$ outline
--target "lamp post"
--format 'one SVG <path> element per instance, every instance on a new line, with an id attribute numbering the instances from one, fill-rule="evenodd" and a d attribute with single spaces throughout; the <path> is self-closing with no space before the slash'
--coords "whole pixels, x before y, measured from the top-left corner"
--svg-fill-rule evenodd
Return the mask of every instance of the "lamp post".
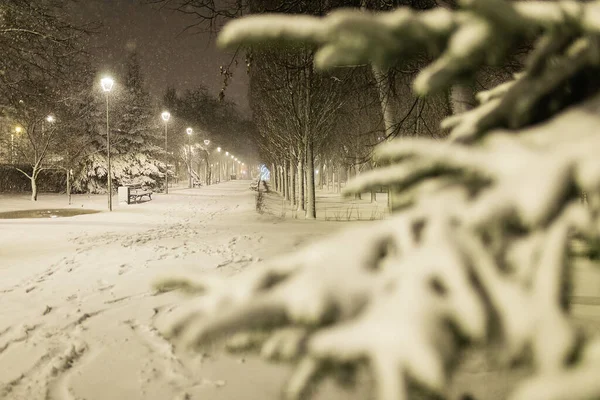
<path id="1" fill-rule="evenodd" d="M 165 123 L 165 169 L 166 167 L 165 176 L 165 194 L 168 194 L 168 175 L 169 171 L 168 164 L 168 122 L 171 116 L 169 112 L 165 111 L 160 115 Z"/>
<path id="2" fill-rule="evenodd" d="M 187 127 L 186 132 L 188 136 L 188 167 L 189 183 L 187 187 L 192 188 L 192 176 L 191 155 L 191 136 L 193 132 L 192 128 Z"/>
<path id="3" fill-rule="evenodd" d="M 110 141 L 109 118 L 109 93 L 112 89 L 114 82 L 112 78 L 108 77 L 101 78 L 101 84 L 102 88 L 105 93 L 106 101 L 106 120 L 107 142 L 107 160 L 108 172 L 107 176 L 108 196 L 108 203 L 109 211 L 112 211 L 112 179 L 111 162 Z"/>
<path id="4" fill-rule="evenodd" d="M 228 181 L 230 180 L 229 167 L 229 152 L 226 152 L 225 155 L 225 170 L 226 180 Z"/>
<path id="5" fill-rule="evenodd" d="M 221 158 L 219 157 L 217 162 L 218 174 L 218 183 L 220 183 L 221 179 L 221 170 L 222 166 L 221 162 Z M 218 147 L 217 150 L 218 153 L 221 153 L 221 147 Z M 220 157 L 220 154 L 219 155 Z"/>
<path id="6" fill-rule="evenodd" d="M 208 146 L 210 145 L 210 140 L 206 139 L 204 141 L 204 145 L 207 146 L 205 150 L 207 154 L 206 159 L 206 172 L 205 176 L 206 186 L 210 185 L 211 175 L 212 170 L 209 165 L 209 161 L 210 153 L 208 150 Z"/>

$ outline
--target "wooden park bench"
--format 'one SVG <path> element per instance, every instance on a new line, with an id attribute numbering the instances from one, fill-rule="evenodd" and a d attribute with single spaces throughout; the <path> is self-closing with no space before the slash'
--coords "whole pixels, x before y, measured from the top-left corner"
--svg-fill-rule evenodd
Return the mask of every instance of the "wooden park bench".
<path id="1" fill-rule="evenodd" d="M 143 188 L 142 185 L 130 185 L 129 188 L 130 188 L 129 193 L 129 202 L 136 202 L 142 201 L 143 197 L 148 196 L 149 200 L 152 200 L 151 195 L 152 197 L 153 192 L 150 190 Z"/>

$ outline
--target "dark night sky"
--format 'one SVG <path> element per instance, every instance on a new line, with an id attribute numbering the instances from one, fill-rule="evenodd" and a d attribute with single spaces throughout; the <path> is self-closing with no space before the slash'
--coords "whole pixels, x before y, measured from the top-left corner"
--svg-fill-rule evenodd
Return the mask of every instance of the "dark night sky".
<path id="1" fill-rule="evenodd" d="M 118 71 L 130 49 L 135 49 L 140 56 L 148 88 L 154 96 L 161 97 L 168 86 L 174 86 L 178 91 L 205 85 L 213 95 L 218 95 L 222 82 L 218 66 L 229 64 L 233 53 L 221 51 L 214 46 L 215 37 L 207 33 L 181 32 L 188 26 L 194 23 L 193 17 L 151 5 L 144 4 L 139 0 L 83 0 L 78 3 L 74 12 L 75 17 L 84 22 L 101 22 L 103 26 L 100 33 L 92 39 L 94 48 L 92 52 L 98 56 L 101 70 L 107 72 Z M 227 97 L 239 105 L 240 111 L 249 114 L 247 98 L 248 81 L 242 55 L 239 66 L 234 70 L 234 77 L 226 92 Z"/>

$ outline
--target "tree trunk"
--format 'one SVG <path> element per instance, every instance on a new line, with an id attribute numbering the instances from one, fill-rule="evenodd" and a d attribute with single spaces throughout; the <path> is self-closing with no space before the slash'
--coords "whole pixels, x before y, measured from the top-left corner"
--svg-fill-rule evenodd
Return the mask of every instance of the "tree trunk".
<path id="1" fill-rule="evenodd" d="M 278 168 L 278 176 L 280 189 L 280 193 L 283 197 L 285 193 L 283 174 L 283 167 L 281 164 Z"/>
<path id="2" fill-rule="evenodd" d="M 381 68 L 372 65 L 372 71 L 376 84 L 380 102 L 385 130 L 385 134 L 388 138 L 393 135 L 398 127 L 398 123 L 397 119 L 401 117 L 399 103 L 394 93 L 394 82 L 390 81 L 389 71 L 380 69 Z"/>
<path id="3" fill-rule="evenodd" d="M 346 169 L 345 186 L 344 184 L 345 188 L 347 186 L 349 181 L 351 178 L 351 167 L 347 167 Z"/>
<path id="4" fill-rule="evenodd" d="M 354 176 L 355 178 L 359 175 L 360 171 L 360 166 L 358 160 L 358 159 L 355 160 L 354 169 Z M 355 193 L 355 199 L 360 200 L 362 199 L 361 193 Z"/>
<path id="5" fill-rule="evenodd" d="M 336 188 L 335 184 L 337 176 L 336 167 L 336 165 L 332 163 L 331 166 L 331 187 L 330 191 L 333 192 L 335 192 Z"/>
<path id="6" fill-rule="evenodd" d="M 305 211 L 306 207 L 305 206 L 305 183 L 304 179 L 305 169 L 304 156 L 303 151 L 299 157 L 298 165 L 297 178 L 299 189 L 298 193 L 299 197 L 298 205 L 297 210 L 301 211 Z"/>
<path id="7" fill-rule="evenodd" d="M 289 200 L 289 180 L 288 167 L 288 163 L 287 159 L 284 163 L 283 172 L 284 192 L 284 198 L 285 200 Z"/>
<path id="8" fill-rule="evenodd" d="M 337 191 L 335 192 L 340 193 L 341 191 L 341 165 L 338 165 L 337 170 Z"/>
<path id="9" fill-rule="evenodd" d="M 296 177 L 295 164 L 291 159 L 289 169 L 290 189 L 291 189 L 290 204 L 292 206 L 296 205 Z"/>
<path id="10" fill-rule="evenodd" d="M 373 65 L 372 68 L 372 72 L 376 82 L 383 118 L 385 130 L 385 135 L 388 139 L 394 135 L 399 123 L 400 122 L 395 119 L 400 117 L 399 108 L 397 105 L 397 100 L 393 94 L 393 82 L 391 82 L 388 71 L 380 69 L 380 68 Z M 388 190 L 388 207 L 391 211 L 393 208 L 391 190 Z"/>
<path id="11" fill-rule="evenodd" d="M 281 194 L 281 189 L 280 170 L 280 166 L 278 165 L 276 165 L 273 172 L 276 180 L 276 191 Z"/>
<path id="12" fill-rule="evenodd" d="M 285 196 L 285 186 L 284 171 L 284 167 L 282 164 L 279 168 L 279 173 L 280 187 L 281 195 L 284 196 Z"/>
<path id="13" fill-rule="evenodd" d="M 304 201 L 305 201 L 303 210 L 305 210 L 306 212 L 308 202 L 307 185 L 307 175 L 308 177 L 307 170 L 307 166 L 306 161 L 305 159 L 304 166 L 302 177 L 304 188 Z"/>
<path id="14" fill-rule="evenodd" d="M 305 213 L 307 219 L 316 219 L 316 205 L 315 184 L 314 161 L 313 144 L 311 139 L 309 139 L 307 147 L 306 158 L 307 166 L 306 170 L 307 174 L 307 198 L 308 196 L 306 215 Z"/>
<path id="15" fill-rule="evenodd" d="M 208 158 L 206 158 L 205 161 L 206 177 L 205 175 L 206 184 L 207 186 L 211 184 L 211 171 Z"/>
<path id="16" fill-rule="evenodd" d="M 317 182 L 319 182 L 319 190 L 323 190 L 323 162 L 322 160 L 319 164 L 319 172 L 317 178 Z"/>
<path id="17" fill-rule="evenodd" d="M 71 170 L 67 169 L 66 174 L 66 188 L 68 199 L 68 204 L 71 205 L 71 199 L 72 201 L 71 192 L 71 176 L 70 171 Z"/>
<path id="18" fill-rule="evenodd" d="M 36 179 L 37 179 L 35 172 L 35 170 L 30 179 L 31 183 L 31 191 L 32 189 L 31 200 L 33 201 L 37 201 L 38 190 L 37 185 Z"/>
<path id="19" fill-rule="evenodd" d="M 452 86 L 450 90 L 450 100 L 453 114 L 459 114 L 470 110 L 476 106 L 477 102 L 475 96 L 475 90 L 472 84 L 464 83 L 460 83 Z"/>

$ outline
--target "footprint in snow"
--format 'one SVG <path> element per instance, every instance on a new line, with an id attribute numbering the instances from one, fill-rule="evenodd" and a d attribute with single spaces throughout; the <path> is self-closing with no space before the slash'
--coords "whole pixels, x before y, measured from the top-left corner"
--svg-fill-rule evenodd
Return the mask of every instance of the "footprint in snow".
<path id="1" fill-rule="evenodd" d="M 119 267 L 118 275 L 122 275 L 126 273 L 132 268 L 131 265 L 127 264 L 121 264 Z"/>

